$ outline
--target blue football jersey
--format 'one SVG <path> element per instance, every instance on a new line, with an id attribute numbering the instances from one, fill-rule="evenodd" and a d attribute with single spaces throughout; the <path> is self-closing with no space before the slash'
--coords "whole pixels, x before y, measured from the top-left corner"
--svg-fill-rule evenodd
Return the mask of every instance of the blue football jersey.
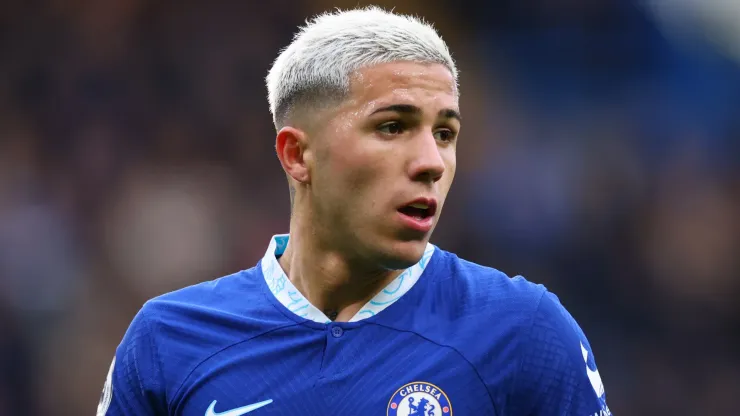
<path id="1" fill-rule="evenodd" d="M 430 244 L 419 263 L 406 270 L 347 322 L 332 322 L 297 291 L 276 261 L 287 244 L 287 236 L 275 236 L 262 260 L 253 268 L 154 298 L 146 303 L 133 320 L 114 356 L 98 410 L 98 415 L 173 415 L 216 416 L 268 415 L 333 416 L 545 416 L 610 416 L 603 385 L 588 341 L 575 321 L 551 292 L 520 277 L 511 278 L 496 270 L 474 264 Z"/>

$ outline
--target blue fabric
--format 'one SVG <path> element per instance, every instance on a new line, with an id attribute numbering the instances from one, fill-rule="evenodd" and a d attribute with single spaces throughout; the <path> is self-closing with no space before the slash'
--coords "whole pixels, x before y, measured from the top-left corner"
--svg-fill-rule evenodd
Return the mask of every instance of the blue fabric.
<path id="1" fill-rule="evenodd" d="M 596 392 L 596 367 L 590 347 L 579 327 L 551 293 L 521 277 L 511 278 L 496 270 L 467 262 L 437 247 L 419 281 L 397 301 L 375 315 L 356 322 L 322 323 L 299 317 L 278 301 L 268 287 L 261 266 L 164 295 L 147 302 L 131 325 L 117 351 L 112 377 L 112 402 L 106 415 L 212 415 L 271 400 L 248 413 L 256 415 L 353 416 L 401 415 L 405 416 L 484 415 L 561 415 L 588 416 L 609 414 L 604 395 Z"/>

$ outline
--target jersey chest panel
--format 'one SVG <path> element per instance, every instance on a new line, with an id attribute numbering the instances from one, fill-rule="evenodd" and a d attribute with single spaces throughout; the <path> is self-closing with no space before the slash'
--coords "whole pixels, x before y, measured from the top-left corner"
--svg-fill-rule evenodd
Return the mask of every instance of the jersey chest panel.
<path id="1" fill-rule="evenodd" d="M 186 380 L 173 413 L 178 415 L 239 416 L 235 409 L 248 409 L 250 405 L 273 401 L 247 413 L 257 415 L 348 416 L 373 416 L 382 415 L 405 416 L 496 415 L 487 391 L 474 368 L 460 353 L 449 347 L 432 342 L 416 334 L 373 325 L 351 326 L 327 326 L 325 330 L 299 327 L 273 332 L 258 338 L 231 346 L 216 354 L 198 366 Z M 217 401 L 212 413 L 207 413 L 213 401 Z"/>

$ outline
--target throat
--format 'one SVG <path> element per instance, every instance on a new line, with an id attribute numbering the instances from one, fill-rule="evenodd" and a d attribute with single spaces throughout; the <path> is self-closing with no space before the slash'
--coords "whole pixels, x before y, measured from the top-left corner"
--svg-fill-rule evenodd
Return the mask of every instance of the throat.
<path id="1" fill-rule="evenodd" d="M 325 310 L 324 313 L 331 321 L 336 321 L 337 318 L 339 313 L 335 310 Z"/>
<path id="2" fill-rule="evenodd" d="M 403 271 L 399 270 L 391 271 L 379 268 L 369 269 L 363 265 L 348 261 L 344 253 L 336 251 L 325 251 L 317 250 L 316 244 L 308 244 L 308 240 L 292 239 L 281 256 L 276 259 L 295 288 L 305 297 L 307 301 L 326 316 L 330 321 L 343 322 L 351 320 L 373 297 Z"/>

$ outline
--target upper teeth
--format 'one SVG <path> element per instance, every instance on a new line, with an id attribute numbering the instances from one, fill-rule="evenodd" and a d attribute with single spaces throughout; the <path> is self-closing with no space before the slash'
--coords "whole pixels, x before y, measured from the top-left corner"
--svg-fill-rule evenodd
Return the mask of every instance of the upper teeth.
<path id="1" fill-rule="evenodd" d="M 428 205 L 423 203 L 414 203 L 409 205 L 413 208 L 424 209 L 428 209 Z"/>

